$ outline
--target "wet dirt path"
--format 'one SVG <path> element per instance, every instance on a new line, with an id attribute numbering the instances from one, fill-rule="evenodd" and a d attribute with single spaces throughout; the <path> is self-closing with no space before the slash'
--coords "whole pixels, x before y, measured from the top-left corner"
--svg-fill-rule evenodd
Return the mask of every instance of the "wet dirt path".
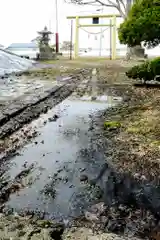
<path id="1" fill-rule="evenodd" d="M 4 164 L 4 176 L 9 176 L 6 178 L 10 179 L 9 184 L 14 181 L 15 181 L 21 184 L 21 189 L 18 193 L 10 195 L 10 199 L 7 204 L 16 211 L 24 209 L 44 211 L 50 215 L 47 217 L 55 217 L 58 219 L 62 217 L 68 218 L 81 214 L 84 208 L 100 197 L 100 189 L 94 190 L 87 183 L 80 181 L 88 177 L 92 179 L 96 177 L 98 168 L 101 168 L 105 161 L 102 149 L 98 145 L 98 141 L 92 132 L 92 117 L 97 111 L 106 109 L 108 106 L 107 102 L 97 101 L 98 102 L 84 101 L 70 97 L 44 115 L 35 123 L 36 125 L 41 122 L 48 120 L 46 125 L 38 129 L 40 135 L 35 138 L 32 143 L 28 144 L 19 152 L 19 156 L 13 157 L 6 167 Z M 18 174 L 28 168 L 31 170 L 24 176 L 17 178 Z M 55 116 L 59 116 L 56 120 Z"/>
<path id="2" fill-rule="evenodd" d="M 103 164 L 110 161 L 106 156 L 106 147 L 109 154 L 111 153 L 113 146 L 110 137 L 115 137 L 116 131 L 108 131 L 108 137 L 104 136 L 100 128 L 95 129 L 96 122 L 102 121 L 104 125 L 103 113 L 111 104 L 108 103 L 110 92 L 115 96 L 118 96 L 116 88 L 115 91 L 107 89 L 103 85 L 96 89 L 96 95 L 93 91 L 93 84 L 86 89 L 81 86 L 80 92 L 76 92 L 70 97 L 38 119 L 30 124 L 36 126 L 36 131 L 39 135 L 17 153 L 19 154 L 1 165 L 1 184 L 0 182 L 1 194 L 0 199 L 2 204 L 5 203 L 4 212 L 17 211 L 29 213 L 34 212 L 41 213 L 44 218 L 54 218 L 57 220 L 63 220 L 72 218 L 80 215 L 89 206 L 102 199 L 110 207 L 105 216 L 107 216 L 107 231 L 116 232 L 121 232 L 128 231 L 133 234 L 140 233 L 146 237 L 146 228 L 149 230 L 151 225 L 156 226 L 157 222 L 147 209 L 152 210 L 152 213 L 158 212 L 159 204 L 157 207 L 157 188 L 145 182 L 141 183 L 127 175 L 121 174 L 112 166 L 108 166 L 105 175 L 100 184 L 103 193 L 97 185 L 95 186 L 86 180 L 96 178 L 102 168 Z M 89 101 L 98 94 L 98 101 Z M 117 103 L 122 98 L 117 98 Z M 99 113 L 96 119 L 96 113 Z M 85 80 L 85 84 L 89 83 Z M 129 221 L 129 225 L 125 221 Z M 103 141 L 105 137 L 106 141 Z"/>

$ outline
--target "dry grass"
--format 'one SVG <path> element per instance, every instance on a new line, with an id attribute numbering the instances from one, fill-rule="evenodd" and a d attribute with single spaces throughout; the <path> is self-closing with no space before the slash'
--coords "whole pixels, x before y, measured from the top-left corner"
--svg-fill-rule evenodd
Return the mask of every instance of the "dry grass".
<path id="1" fill-rule="evenodd" d="M 70 60 L 66 58 L 62 57 L 61 56 L 59 60 L 52 60 L 42 61 L 39 63 L 48 64 L 48 68 L 44 69 L 35 70 L 27 71 L 25 73 L 28 77 L 35 78 L 52 79 L 53 79 L 57 76 L 62 75 L 64 76 L 75 73 L 80 69 L 87 68 L 95 68 L 99 69 L 98 77 L 99 81 L 101 81 L 107 83 L 118 83 L 122 84 L 123 83 L 128 84 L 129 82 L 125 75 L 125 71 L 131 66 L 135 64 L 136 63 L 129 63 L 123 60 L 124 59 L 118 60 L 109 60 L 103 57 L 99 58 L 95 57 L 89 57 L 81 58 Z"/>
<path id="2" fill-rule="evenodd" d="M 127 65 L 129 64 L 130 66 L 130 63 L 127 62 L 122 59 L 112 60 L 109 59 L 105 57 L 78 57 L 80 58 L 70 60 L 70 59 L 62 57 L 60 57 L 59 60 L 51 60 L 41 61 L 41 63 L 54 64 L 57 66 L 58 65 L 70 66 L 74 65 L 81 66 L 85 67 L 86 65 L 86 64 L 92 67 L 93 66 L 94 68 L 95 64 L 97 67 L 105 66 L 106 64 L 110 64 L 110 66 L 118 66 L 121 62 L 123 66 L 124 65 L 124 61 Z M 133 64 L 132 62 L 131 65 Z"/>
<path id="3" fill-rule="evenodd" d="M 24 72 L 24 76 L 25 75 L 31 78 L 40 78 L 47 79 L 54 78 L 57 76 L 61 75 L 65 76 L 70 74 L 77 73 L 77 71 L 81 69 L 86 68 L 103 67 L 104 65 L 105 60 L 103 59 L 102 58 L 99 62 L 96 58 L 89 59 L 84 59 L 70 60 L 62 58 L 63 59 L 57 60 L 52 60 L 42 61 L 39 63 L 48 64 L 48 68 L 38 69 L 31 70 Z"/>
<path id="4" fill-rule="evenodd" d="M 160 100 L 159 98 L 160 94 L 160 90 L 149 90 L 145 89 L 141 90 L 141 94 L 143 91 L 143 96 L 138 93 L 139 90 L 135 89 L 135 93 L 137 97 L 137 103 L 131 101 L 128 107 L 122 107 L 121 111 L 117 112 L 117 116 L 115 116 L 120 122 L 122 127 L 119 133 L 115 136 L 114 143 L 115 147 L 114 160 L 120 170 L 129 172 L 133 174 L 139 173 L 147 178 L 152 180 L 159 179 L 160 164 L 160 160 L 159 156 L 160 152 Z"/>
<path id="5" fill-rule="evenodd" d="M 121 82 L 125 79 L 123 64 L 124 66 L 123 61 L 118 60 L 112 61 L 113 60 L 108 60 L 105 58 L 80 58 L 72 60 L 64 59 L 66 58 L 62 58 L 59 60 L 50 60 L 41 62 L 41 63 L 46 64 L 48 64 L 48 68 L 39 69 L 31 70 L 25 72 L 24 75 L 30 78 L 54 79 L 58 76 L 62 75 L 65 76 L 71 74 L 77 73 L 80 69 L 87 68 L 95 68 L 99 69 L 98 78 L 101 82 L 103 78 L 104 79 L 107 79 L 107 83 L 114 82 L 116 83 L 117 79 L 122 79 Z"/>
<path id="6" fill-rule="evenodd" d="M 147 103 L 145 103 L 139 106 L 139 109 L 130 115 L 128 120 L 126 123 L 126 132 L 131 134 L 131 133 L 138 136 L 139 137 L 145 137 L 148 143 L 149 142 L 156 141 L 160 141 L 160 105 L 159 94 L 159 90 L 157 90 L 157 94 L 153 93 L 147 101 Z"/>
<path id="7" fill-rule="evenodd" d="M 40 69 L 36 69 L 27 71 L 23 73 L 24 76 L 28 76 L 26 77 L 33 79 L 31 78 L 36 78 L 44 80 L 52 80 L 56 79 L 57 76 L 67 76 L 74 73 L 76 74 L 77 73 L 79 69 L 71 67 L 64 66 L 60 66 L 58 67 L 52 67 Z"/>

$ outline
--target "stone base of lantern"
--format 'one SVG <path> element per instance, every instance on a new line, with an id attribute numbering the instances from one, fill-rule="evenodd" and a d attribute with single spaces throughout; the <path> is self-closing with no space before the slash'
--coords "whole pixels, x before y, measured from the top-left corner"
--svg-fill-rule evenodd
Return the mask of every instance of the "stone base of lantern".
<path id="1" fill-rule="evenodd" d="M 40 50 L 39 59 L 42 60 L 49 60 L 56 59 L 56 53 L 53 53 L 52 49 L 48 46 L 44 46 L 46 47 L 41 47 Z"/>

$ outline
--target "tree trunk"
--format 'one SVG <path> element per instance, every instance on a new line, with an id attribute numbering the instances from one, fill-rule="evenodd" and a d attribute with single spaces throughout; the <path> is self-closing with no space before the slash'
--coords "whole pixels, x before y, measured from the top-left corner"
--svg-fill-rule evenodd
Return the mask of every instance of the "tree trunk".
<path id="1" fill-rule="evenodd" d="M 132 47 L 133 48 L 127 47 L 126 61 L 127 60 L 129 60 L 131 58 L 144 58 L 146 57 L 144 48 L 140 45 L 136 45 L 138 46 Z M 131 8 L 133 3 L 134 3 L 134 0 L 127 0 L 126 11 L 126 17 L 127 17 Z"/>
<path id="2" fill-rule="evenodd" d="M 126 17 L 127 17 L 132 6 L 133 1 L 131 0 L 127 0 L 126 7 Z"/>
<path id="3" fill-rule="evenodd" d="M 127 60 L 128 60 L 132 58 L 146 58 L 147 56 L 145 54 L 145 49 L 140 45 L 139 45 L 132 47 L 133 48 L 127 47 L 126 61 Z"/>

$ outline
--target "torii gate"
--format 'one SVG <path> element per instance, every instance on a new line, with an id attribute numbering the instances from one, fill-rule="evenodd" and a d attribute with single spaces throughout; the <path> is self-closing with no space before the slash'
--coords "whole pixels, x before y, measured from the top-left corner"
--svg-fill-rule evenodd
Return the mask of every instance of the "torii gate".
<path id="1" fill-rule="evenodd" d="M 111 44 L 112 48 L 111 52 L 111 56 L 113 60 L 116 59 L 116 34 L 117 28 L 116 23 L 116 19 L 122 16 L 113 14 L 108 15 L 104 14 L 106 15 L 94 15 L 76 16 L 68 16 L 67 19 L 74 19 L 76 20 L 75 25 L 75 36 L 74 53 L 74 57 L 77 58 L 78 58 L 79 48 L 79 31 L 80 27 L 104 27 L 108 26 L 112 27 L 112 42 Z M 79 21 L 81 19 L 91 19 L 96 20 L 95 24 L 80 24 Z M 111 24 L 99 24 L 99 18 L 110 18 L 111 20 Z"/>

